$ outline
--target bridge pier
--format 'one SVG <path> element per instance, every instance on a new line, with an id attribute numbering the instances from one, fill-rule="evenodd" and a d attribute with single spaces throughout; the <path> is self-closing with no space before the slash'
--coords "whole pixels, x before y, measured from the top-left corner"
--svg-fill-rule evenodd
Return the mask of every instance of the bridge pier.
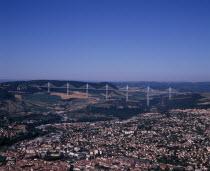
<path id="1" fill-rule="evenodd" d="M 50 83 L 48 81 L 47 85 L 48 89 L 48 93 L 50 93 Z"/>
<path id="2" fill-rule="evenodd" d="M 106 100 L 108 100 L 108 84 L 106 84 Z"/>
<path id="3" fill-rule="evenodd" d="M 87 82 L 86 89 L 86 96 L 88 99 L 88 92 L 89 86 Z"/>
<path id="4" fill-rule="evenodd" d="M 126 101 L 128 101 L 128 86 L 127 84 L 126 91 Z"/>
<path id="5" fill-rule="evenodd" d="M 69 83 L 67 83 L 67 95 L 69 95 Z"/>
<path id="6" fill-rule="evenodd" d="M 169 100 L 171 100 L 172 94 L 172 89 L 173 88 L 169 87 Z"/>
<path id="7" fill-rule="evenodd" d="M 150 91 L 150 87 L 148 85 L 147 92 L 147 105 L 149 108 L 150 104 L 150 97 L 149 93 Z"/>

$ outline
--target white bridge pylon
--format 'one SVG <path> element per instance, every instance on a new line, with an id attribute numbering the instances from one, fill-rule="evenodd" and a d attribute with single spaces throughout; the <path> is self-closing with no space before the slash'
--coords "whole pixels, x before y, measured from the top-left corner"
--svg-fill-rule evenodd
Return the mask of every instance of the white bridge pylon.
<path id="1" fill-rule="evenodd" d="M 149 108 L 150 104 L 150 95 L 153 94 L 157 94 L 155 95 L 160 94 L 158 95 L 163 94 L 168 94 L 168 99 L 171 100 L 172 99 L 172 95 L 175 94 L 183 94 L 177 91 L 178 90 L 172 89 L 170 86 L 168 89 L 161 91 L 156 90 L 152 89 L 149 87 L 147 89 L 147 105 Z"/>
<path id="2" fill-rule="evenodd" d="M 142 88 L 137 89 L 137 88 L 131 90 L 128 88 L 128 84 L 126 87 L 120 88 L 120 91 L 127 92 L 125 93 L 126 99 L 127 102 L 128 100 L 128 93 L 131 92 L 142 92 L 146 93 L 146 103 L 148 107 L 150 106 L 150 102 L 151 98 L 150 97 L 155 95 L 168 94 L 168 99 L 171 100 L 173 95 L 176 94 L 184 94 L 182 93 L 181 93 L 174 89 L 170 87 L 168 89 L 164 90 L 160 91 L 162 90 L 157 90 L 153 89 L 150 87 L 149 86 L 146 88 L 140 89 Z"/>
<path id="3" fill-rule="evenodd" d="M 178 91 L 170 87 L 168 89 L 164 90 L 157 90 L 153 89 L 148 86 L 147 88 L 129 88 L 129 86 L 124 87 L 117 90 L 118 89 L 113 88 L 107 84 L 106 85 L 99 88 L 96 88 L 92 86 L 88 83 L 80 87 L 76 87 L 67 82 L 65 85 L 59 87 L 54 85 L 49 82 L 41 86 L 37 85 L 31 85 L 32 87 L 47 88 L 48 93 L 50 93 L 51 89 L 66 89 L 66 94 L 69 95 L 70 90 L 86 90 L 86 96 L 88 99 L 89 95 L 89 90 L 100 91 L 105 91 L 105 99 L 108 100 L 108 97 L 109 91 L 118 91 L 125 92 L 125 100 L 128 101 L 129 101 L 129 93 L 132 92 L 142 92 L 146 93 L 146 101 L 148 108 L 150 105 L 150 97 L 156 95 L 164 94 L 168 94 L 169 101 L 170 99 L 171 101 L 173 93 L 174 94 L 181 94 Z"/>
<path id="4" fill-rule="evenodd" d="M 163 94 L 168 94 L 168 99 L 171 100 L 172 99 L 172 95 L 175 94 L 183 94 L 177 91 L 178 90 L 173 89 L 170 87 L 167 89 L 162 91 L 156 90 L 153 89 L 148 86 L 146 90 L 145 91 L 147 94 L 147 105 L 149 108 L 150 104 L 150 96 L 155 95 L 156 95 L 160 94 L 158 95 Z"/>

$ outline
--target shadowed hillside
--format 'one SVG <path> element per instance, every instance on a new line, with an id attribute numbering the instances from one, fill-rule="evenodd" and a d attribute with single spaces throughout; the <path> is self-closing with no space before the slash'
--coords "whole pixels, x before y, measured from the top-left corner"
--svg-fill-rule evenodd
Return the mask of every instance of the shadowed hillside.
<path id="1" fill-rule="evenodd" d="M 210 92 L 210 82 L 176 82 L 151 82 L 142 81 L 138 82 L 112 82 L 116 85 L 120 87 L 124 87 L 128 85 L 130 86 L 128 87 L 145 87 L 149 86 L 154 89 L 160 90 L 164 90 L 170 87 L 179 91 L 184 92 Z"/>

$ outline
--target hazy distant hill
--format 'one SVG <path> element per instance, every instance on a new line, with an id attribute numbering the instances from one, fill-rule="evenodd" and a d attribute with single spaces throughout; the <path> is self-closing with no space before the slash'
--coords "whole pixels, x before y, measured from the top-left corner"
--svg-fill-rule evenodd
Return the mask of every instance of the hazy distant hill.
<path id="1" fill-rule="evenodd" d="M 17 88 L 17 86 L 22 85 L 27 85 L 25 86 L 32 85 L 37 85 L 41 86 L 48 83 L 49 82 L 55 86 L 62 86 L 68 83 L 72 85 L 77 88 L 81 87 L 87 84 L 87 83 L 88 82 L 76 81 L 67 81 L 51 80 L 32 80 L 30 81 L 19 81 L 5 82 L 0 84 L 5 85 L 9 85 L 10 87 Z M 88 83 L 91 87 L 92 86 L 96 88 L 99 88 L 105 86 L 107 84 L 111 87 L 115 89 L 117 89 L 117 87 L 113 84 L 106 82 L 102 82 L 98 83 Z"/>
<path id="2" fill-rule="evenodd" d="M 77 98 L 80 100 L 86 98 L 86 92 L 85 87 L 86 89 L 87 82 L 75 81 L 69 81 L 47 80 L 32 80 L 30 81 L 18 81 L 6 82 L 0 83 L 0 111 L 8 112 L 13 114 L 23 112 L 27 113 L 28 112 L 37 112 L 54 109 L 56 108 L 54 105 L 66 100 L 66 103 L 71 103 L 70 101 L 75 98 Z M 110 83 L 106 82 L 99 83 L 87 83 L 92 87 L 98 89 L 103 87 L 103 90 L 95 90 L 89 89 L 89 99 L 86 103 L 78 102 L 78 105 L 71 110 L 75 109 L 79 106 L 84 106 L 97 100 L 97 102 L 105 100 L 105 94 L 104 92 L 106 84 L 116 90 L 119 89 L 114 85 Z M 49 94 L 46 87 L 37 87 L 34 85 L 41 86 L 45 85 L 49 82 L 56 87 L 65 87 L 63 88 L 55 88 L 51 87 Z M 70 89 L 69 95 L 65 99 L 66 94 L 66 90 L 65 85 L 68 83 L 76 88 L 74 89 Z M 119 96 L 116 91 L 114 96 Z M 84 89 L 75 89 L 82 87 Z M 110 94 L 112 93 L 114 92 L 110 92 Z"/>
<path id="3" fill-rule="evenodd" d="M 51 84 L 57 87 L 66 86 L 67 82 L 68 83 L 76 88 L 79 88 L 83 86 L 86 87 L 87 83 L 88 82 L 76 81 L 68 81 L 50 80 L 33 80 L 29 81 L 18 81 L 6 82 L 0 83 L 0 87 L 2 87 L 10 91 L 16 91 L 18 86 L 25 87 L 25 89 L 21 89 L 21 91 L 23 91 L 27 93 L 32 93 L 45 92 L 47 88 L 46 84 L 49 82 Z M 107 85 L 109 85 L 109 87 L 111 87 L 115 89 L 119 89 L 115 85 L 107 82 L 102 82 L 100 83 L 88 83 L 89 85 L 97 89 L 103 87 Z M 61 89 L 53 89 L 51 86 L 51 90 L 58 92 L 66 93 L 66 89 L 65 88 Z M 34 87 L 34 85 L 41 86 L 45 85 L 46 87 L 41 89 L 36 87 Z"/>
<path id="4" fill-rule="evenodd" d="M 49 82 L 55 86 L 60 87 L 66 85 L 67 82 L 77 88 L 85 86 L 88 82 L 74 81 L 40 80 L 33 80 L 31 81 L 18 81 L 2 83 L 0 85 L 0 115 L 15 117 L 27 117 L 31 115 L 40 115 L 40 117 L 47 112 L 51 112 L 57 116 L 57 112 L 61 112 L 65 111 L 65 117 L 68 116 L 68 121 L 94 121 L 116 119 L 125 119 L 141 113 L 150 111 L 150 109 L 147 105 L 146 94 L 138 92 L 129 92 L 129 103 L 125 99 L 125 92 L 115 90 L 111 90 L 107 93 L 108 97 L 106 101 L 106 91 L 102 90 L 90 90 L 88 97 L 85 89 L 72 89 L 67 96 L 66 92 L 66 88 L 51 88 L 50 92 L 47 91 L 47 87 L 43 88 L 30 86 L 33 85 L 37 85 L 41 86 L 46 84 Z M 209 93 L 184 93 L 179 95 L 174 94 L 171 100 L 168 99 L 168 94 L 156 95 L 151 96 L 150 101 L 151 109 L 153 108 L 161 113 L 171 109 L 202 108 L 210 108 L 209 98 L 210 99 Z M 163 90 L 168 88 L 169 86 L 180 91 L 203 92 L 210 91 L 210 83 L 177 83 L 155 82 L 121 82 L 111 83 L 104 82 L 100 83 L 89 83 L 90 86 L 97 88 L 101 88 L 108 84 L 111 87 L 118 89 L 118 87 L 123 87 L 128 84 L 131 87 L 145 87 L 149 86 L 155 89 Z M 24 88 L 16 90 L 20 86 Z"/>
<path id="5" fill-rule="evenodd" d="M 169 88 L 167 87 L 171 87 L 178 90 L 178 91 L 187 92 L 210 92 L 210 82 L 150 82 L 142 81 L 140 82 L 112 82 L 116 85 L 120 87 L 126 87 L 124 86 L 129 85 L 131 87 L 145 87 L 149 86 L 154 89 L 163 90 Z"/>

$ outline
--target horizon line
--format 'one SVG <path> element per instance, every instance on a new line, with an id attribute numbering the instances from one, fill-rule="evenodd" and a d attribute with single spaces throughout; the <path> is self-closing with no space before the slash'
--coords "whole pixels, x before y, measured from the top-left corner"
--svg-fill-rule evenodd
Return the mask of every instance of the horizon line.
<path id="1" fill-rule="evenodd" d="M 74 79 L 76 80 L 64 79 L 0 79 L 0 82 L 8 82 L 25 81 L 41 81 L 39 80 L 48 81 L 46 80 L 51 81 L 71 81 L 88 82 L 120 82 L 122 83 L 127 82 L 131 83 L 136 82 L 155 82 L 172 83 L 210 83 L 210 79 L 209 81 L 185 81 L 187 80 L 179 81 L 166 81 L 162 80 L 158 81 L 150 80 L 125 80 L 121 81 L 113 80 L 78 80 Z"/>

